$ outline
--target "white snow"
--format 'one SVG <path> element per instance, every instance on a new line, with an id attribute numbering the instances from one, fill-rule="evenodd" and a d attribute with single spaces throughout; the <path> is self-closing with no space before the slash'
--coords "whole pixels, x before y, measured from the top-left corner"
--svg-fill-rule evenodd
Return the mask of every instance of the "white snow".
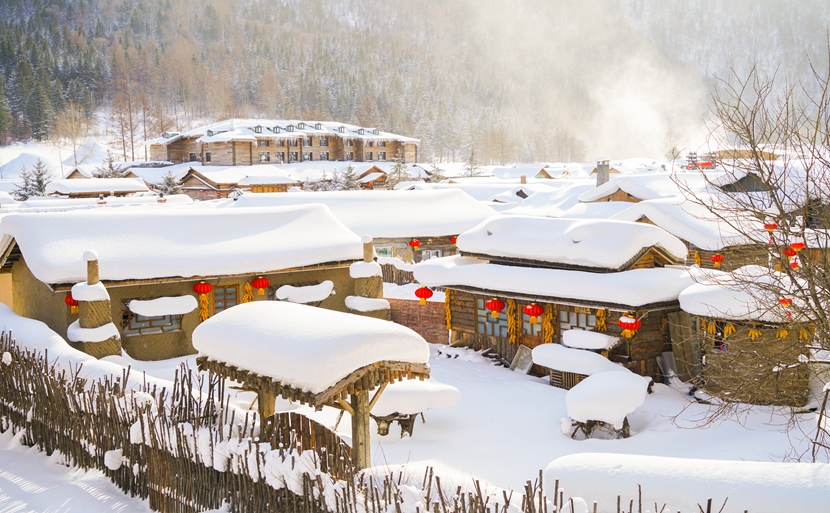
<path id="1" fill-rule="evenodd" d="M 67 329 L 67 340 L 74 342 L 84 342 L 93 343 L 102 342 L 110 338 L 120 339 L 120 333 L 115 325 L 111 322 L 96 328 L 84 328 L 80 327 L 79 320 L 75 320 Z"/>
<path id="2" fill-rule="evenodd" d="M 382 265 L 391 265 L 400 270 L 405 271 L 413 271 L 416 264 L 409 264 L 405 262 L 399 258 L 395 257 L 378 257 L 376 262 Z"/>
<path id="3" fill-rule="evenodd" d="M 90 261 L 94 261 L 98 260 L 98 255 L 96 251 L 92 250 L 85 250 L 82 257 L 84 261 L 88 262 Z"/>
<path id="4" fill-rule="evenodd" d="M 377 298 L 369 298 L 357 296 L 347 296 L 345 300 L 345 305 L 352 310 L 362 312 L 367 312 L 385 310 L 391 309 L 388 300 Z"/>
<path id="5" fill-rule="evenodd" d="M 74 299 L 80 301 L 105 301 L 110 299 L 109 294 L 102 282 L 99 282 L 93 285 L 88 285 L 87 282 L 81 282 L 72 286 L 71 292 Z"/>
<path id="6" fill-rule="evenodd" d="M 284 285 L 280 287 L 274 292 L 277 299 L 289 301 L 295 303 L 308 303 L 321 301 L 327 298 L 336 292 L 333 289 L 334 283 L 328 279 L 318 284 L 307 286 L 300 286 Z"/>
<path id="7" fill-rule="evenodd" d="M 433 379 L 423 380 L 406 380 L 397 382 L 387 386 L 374 406 L 371 413 L 376 416 L 383 417 L 394 413 L 405 414 L 412 414 L 434 409 L 450 408 L 459 405 L 461 398 L 461 393 L 456 387 L 439 382 Z"/>
<path id="8" fill-rule="evenodd" d="M 589 376 L 566 392 L 565 399 L 568 415 L 571 419 L 581 422 L 592 420 L 605 422 L 612 425 L 617 429 L 622 429 L 625 418 L 643 404 L 646 396 L 649 380 L 624 369 L 626 372 L 600 372 Z"/>
<path id="9" fill-rule="evenodd" d="M 2 357 L 2 363 L 6 365 L 11 365 L 11 364 L 13 360 L 10 352 L 5 351 L 7 352 L 3 352 Z"/>
<path id="10" fill-rule="evenodd" d="M 86 141 L 79 146 L 75 152 L 63 160 L 63 164 L 70 166 L 80 165 L 84 164 L 89 165 L 94 165 L 104 163 L 108 156 L 108 148 L 97 141 Z"/>
<path id="11" fill-rule="evenodd" d="M 362 259 L 361 239 L 336 220 L 323 204 L 291 207 L 232 209 L 197 209 L 175 206 L 165 208 L 132 207 L 80 210 L 65 212 L 11 213 L 0 219 L 0 232 L 14 237 L 35 277 L 45 283 L 81 282 L 86 276 L 86 266 L 81 257 L 85 250 L 93 246 L 100 255 L 100 278 L 104 280 L 149 279 L 163 277 L 184 277 L 258 273 L 330 262 Z"/>
<path id="12" fill-rule="evenodd" d="M 150 300 L 131 300 L 128 306 L 131 311 L 139 315 L 147 317 L 153 317 L 171 315 L 182 315 L 193 311 L 198 305 L 196 298 L 190 295 L 163 297 Z"/>
<path id="13" fill-rule="evenodd" d="M 393 283 L 383 282 L 383 297 L 389 299 L 398 299 L 420 301 L 415 295 L 415 291 L 422 286 L 418 283 L 413 283 L 402 285 L 398 285 Z M 436 290 L 433 290 L 433 295 L 426 301 L 445 303 L 445 292 Z"/>
<path id="14" fill-rule="evenodd" d="M 221 200 L 205 206 L 233 209 L 247 207 L 302 205 L 320 203 L 327 205 L 335 217 L 355 233 L 368 234 L 375 238 L 389 238 L 447 236 L 456 235 L 471 228 L 494 213 L 492 209 L 481 204 L 462 191 L 454 190 L 435 191 L 349 191 L 246 194 L 236 200 Z"/>
<path id="15" fill-rule="evenodd" d="M 105 452 L 104 457 L 104 465 L 110 470 L 114 471 L 119 469 L 123 464 L 125 459 L 123 456 L 123 449 L 113 449 Z"/>
<path id="16" fill-rule="evenodd" d="M 379 263 L 375 262 L 365 262 L 359 261 L 351 264 L 349 269 L 351 278 L 357 279 L 360 278 L 367 278 L 377 276 L 382 276 L 382 269 Z"/>
<path id="17" fill-rule="evenodd" d="M 683 193 L 680 186 L 699 192 L 706 190 L 706 180 L 703 175 L 697 172 L 682 173 L 654 173 L 631 175 L 626 176 L 618 174 L 611 175 L 611 179 L 606 183 L 580 194 L 578 199 L 582 202 L 590 202 L 598 200 L 621 190 L 641 200 L 647 200 L 670 197 L 682 197 Z"/>
<path id="18" fill-rule="evenodd" d="M 562 332 L 563 344 L 571 348 L 593 350 L 602 350 L 611 349 L 619 343 L 619 337 L 610 336 L 599 332 L 574 329 L 569 329 Z"/>
<path id="19" fill-rule="evenodd" d="M 361 242 L 364 244 L 372 243 L 373 242 L 373 238 L 371 235 L 365 234 L 361 236 Z"/>
<path id="20" fill-rule="evenodd" d="M 421 262 L 415 268 L 415 278 L 421 285 L 442 287 L 467 286 L 482 290 L 512 292 L 538 298 L 560 298 L 572 301 L 582 301 L 603 305 L 620 305 L 624 307 L 637 307 L 648 304 L 676 300 L 681 291 L 694 283 L 691 275 L 684 269 L 667 267 L 663 268 L 636 269 L 622 272 L 602 273 L 491 264 L 486 260 L 455 255 Z"/>
<path id="21" fill-rule="evenodd" d="M 66 179 L 54 180 L 47 184 L 45 191 L 48 194 L 59 194 L 63 195 L 84 194 L 94 194 L 99 193 L 107 195 L 112 192 L 121 194 L 130 193 L 149 192 L 149 190 L 142 180 L 133 178 L 94 178 L 92 179 Z"/>
<path id="22" fill-rule="evenodd" d="M 606 358 L 596 353 L 590 351 L 565 347 L 559 344 L 540 344 L 532 350 L 533 363 L 556 370 L 586 375 L 592 375 L 605 372 L 629 372 L 625 367 L 610 361 Z"/>
<path id="23" fill-rule="evenodd" d="M 617 494 L 628 504 L 627 498 L 634 497 L 637 508 L 638 485 L 642 487 L 643 501 L 646 506 L 655 502 L 671 511 L 696 512 L 699 504 L 705 509 L 707 499 L 712 497 L 713 511 L 718 512 L 728 497 L 723 513 L 762 512 L 782 512 L 816 513 L 826 511 L 830 495 L 830 465 L 821 463 L 793 463 L 699 459 L 623 454 L 593 453 L 581 453 L 561 457 L 551 462 L 545 470 L 544 479 L 546 489 L 552 491 L 556 478 L 569 495 L 582 496 L 598 502 L 599 511 L 616 511 Z"/>
<path id="24" fill-rule="evenodd" d="M 461 252 L 494 257 L 512 257 L 568 265 L 609 269 L 619 269 L 644 250 L 653 247 L 660 248 L 676 259 L 683 261 L 687 252 L 686 246 L 678 239 L 658 227 L 646 224 L 605 220 L 579 220 L 543 218 L 523 216 L 494 216 L 458 237 L 457 246 Z"/>
<path id="25" fill-rule="evenodd" d="M 287 385 L 312 393 L 322 392 L 353 371 L 370 364 L 384 360 L 426 364 L 429 358 L 428 346 L 422 337 L 410 329 L 388 321 L 286 302 L 259 301 L 240 305 L 222 312 L 202 323 L 193 332 L 193 345 L 200 353 L 213 359 L 273 378 Z M 245 345 L 235 344 L 236 340 L 245 340 Z"/>

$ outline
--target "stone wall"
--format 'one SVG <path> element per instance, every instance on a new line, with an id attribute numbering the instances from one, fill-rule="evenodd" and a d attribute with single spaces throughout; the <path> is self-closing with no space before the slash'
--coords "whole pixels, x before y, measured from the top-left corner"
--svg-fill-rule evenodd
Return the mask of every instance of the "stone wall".
<path id="1" fill-rule="evenodd" d="M 448 344 L 448 334 L 445 321 L 445 307 L 443 302 L 429 301 L 424 305 L 420 305 L 417 300 L 395 299 L 386 299 L 389 301 L 392 321 L 410 328 L 420 334 L 429 343 Z"/>

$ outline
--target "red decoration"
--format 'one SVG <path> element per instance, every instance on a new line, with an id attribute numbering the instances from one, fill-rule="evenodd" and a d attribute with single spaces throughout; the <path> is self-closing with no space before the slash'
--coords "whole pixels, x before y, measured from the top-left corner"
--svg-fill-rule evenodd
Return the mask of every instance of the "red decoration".
<path id="1" fill-rule="evenodd" d="M 265 295 L 265 289 L 269 287 L 270 282 L 266 277 L 260 276 L 256 278 L 251 282 L 252 287 L 257 289 L 260 296 Z"/>
<path id="2" fill-rule="evenodd" d="M 800 265 L 799 260 L 797 256 L 794 256 L 790 261 L 789 266 L 794 270 L 798 270 L 800 269 Z"/>
<path id="3" fill-rule="evenodd" d="M 805 243 L 801 241 L 795 241 L 790 244 L 790 248 L 796 252 L 800 251 L 806 247 Z"/>
<path id="4" fill-rule="evenodd" d="M 458 237 L 457 236 L 453 236 L 450 238 L 450 242 L 455 246 L 457 245 L 457 241 Z"/>
<path id="5" fill-rule="evenodd" d="M 78 313 L 79 301 L 74 298 L 70 292 L 64 299 L 65 304 L 70 307 L 70 313 Z"/>
<path id="6" fill-rule="evenodd" d="M 493 298 L 485 303 L 485 307 L 491 312 L 491 316 L 498 318 L 500 313 L 505 307 L 505 303 L 497 298 Z"/>
<path id="7" fill-rule="evenodd" d="M 719 253 L 716 253 L 710 257 L 710 259 L 714 264 L 714 268 L 719 268 L 721 264 L 725 259 L 725 257 Z"/>
<path id="8" fill-rule="evenodd" d="M 423 286 L 415 290 L 415 296 L 419 298 L 419 305 L 425 305 L 427 300 L 433 296 L 433 291 L 425 286 Z"/>
<path id="9" fill-rule="evenodd" d="M 530 324 L 537 324 L 537 318 L 544 314 L 544 307 L 535 303 L 536 302 L 532 302 L 523 308 L 524 313 L 530 317 Z"/>
<path id="10" fill-rule="evenodd" d="M 417 251 L 419 248 L 421 244 L 420 240 L 416 239 L 412 239 L 409 243 L 409 244 L 413 249 Z"/>
<path id="11" fill-rule="evenodd" d="M 209 294 L 212 290 L 212 286 L 204 281 L 200 281 L 194 285 L 193 289 L 197 294 L 202 295 Z"/>
<path id="12" fill-rule="evenodd" d="M 771 233 L 779 227 L 779 226 L 776 222 L 772 222 L 770 223 L 764 224 L 764 228 L 769 232 Z"/>
<path id="13" fill-rule="evenodd" d="M 792 298 L 781 298 L 780 300 L 779 298 L 779 302 L 782 306 L 786 308 L 788 307 L 792 304 L 793 300 Z"/>
<path id="14" fill-rule="evenodd" d="M 624 315 L 619 318 L 618 323 L 623 329 L 622 336 L 626 338 L 631 338 L 642 325 L 640 320 L 630 315 Z"/>
<path id="15" fill-rule="evenodd" d="M 796 251 L 793 249 L 789 247 L 784 247 L 782 250 L 782 254 L 787 257 L 792 257 L 796 255 Z"/>

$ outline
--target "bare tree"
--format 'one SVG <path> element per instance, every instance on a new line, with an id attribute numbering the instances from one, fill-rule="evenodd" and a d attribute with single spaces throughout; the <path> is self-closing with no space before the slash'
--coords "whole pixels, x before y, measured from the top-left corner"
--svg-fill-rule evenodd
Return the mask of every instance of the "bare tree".
<path id="1" fill-rule="evenodd" d="M 82 106 L 76 103 L 70 103 L 67 109 L 60 113 L 56 119 L 55 132 L 60 142 L 65 141 L 71 146 L 74 166 L 83 163 L 78 161 L 77 151 L 84 143 L 87 139 L 90 127 L 84 110 Z"/>

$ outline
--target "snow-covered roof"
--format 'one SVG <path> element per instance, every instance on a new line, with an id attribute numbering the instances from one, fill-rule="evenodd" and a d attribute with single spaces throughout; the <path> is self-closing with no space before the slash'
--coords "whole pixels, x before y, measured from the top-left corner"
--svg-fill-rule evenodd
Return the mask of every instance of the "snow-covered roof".
<path id="1" fill-rule="evenodd" d="M 269 377 L 283 384 L 314 394 L 323 392 L 354 371 L 376 362 L 393 361 L 417 364 L 428 364 L 429 348 L 425 340 L 411 329 L 388 321 L 286 302 L 258 301 L 235 306 L 212 317 L 198 326 L 192 336 L 194 346 L 199 353 L 217 361 Z"/>
<path id="2" fill-rule="evenodd" d="M 237 141 L 253 141 L 259 139 L 294 138 L 306 137 L 311 135 L 370 140 L 386 140 L 418 143 L 417 139 L 374 129 L 373 127 L 365 127 L 332 121 L 279 120 L 273 119 L 228 119 L 202 126 L 185 132 L 175 133 L 145 141 L 144 145 L 167 144 L 183 138 L 195 138 L 202 143 Z"/>
<path id="3" fill-rule="evenodd" d="M 457 406 L 460 402 L 461 394 L 456 387 L 439 382 L 433 379 L 423 380 L 404 380 L 388 385 L 370 412 L 375 416 L 382 417 L 396 413 L 403 414 L 413 414 L 432 409 L 439 409 Z"/>
<path id="4" fill-rule="evenodd" d="M 717 218 L 708 208 L 700 204 L 676 198 L 667 198 L 639 202 L 613 216 L 611 219 L 625 221 L 638 221 L 645 217 L 651 222 L 675 236 L 699 248 L 710 251 L 718 251 L 728 246 L 746 244 L 751 242 L 735 228 Z M 749 229 L 754 228 L 762 240 L 765 235 L 761 221 L 748 218 L 741 224 Z"/>
<path id="5" fill-rule="evenodd" d="M 142 180 L 131 178 L 95 178 L 91 179 L 66 179 L 54 180 L 48 183 L 45 190 L 46 194 L 60 194 L 64 195 L 87 194 L 127 193 L 148 192 L 149 190 Z"/>
<path id="6" fill-rule="evenodd" d="M 20 209 L 37 210 L 69 210 L 83 208 L 106 208 L 114 206 L 137 205 L 148 205 L 161 204 L 165 205 L 178 204 L 190 204 L 194 202 L 189 196 L 182 194 L 165 196 L 162 203 L 159 197 L 153 194 L 148 195 L 116 197 L 105 196 L 103 202 L 97 198 L 39 197 L 32 197 L 18 204 Z"/>
<path id="7" fill-rule="evenodd" d="M 575 220 L 503 215 L 493 217 L 457 237 L 457 245 L 461 253 L 535 261 L 582 268 L 621 269 L 650 248 L 657 248 L 678 261 L 684 260 L 687 252 L 686 246 L 680 240 L 658 227 L 647 224 L 606 220 Z"/>
<path id="8" fill-rule="evenodd" d="M 455 255 L 421 262 L 415 267 L 414 276 L 419 283 L 426 286 L 470 288 L 491 293 L 495 291 L 538 300 L 548 299 L 568 303 L 613 306 L 628 309 L 654 304 L 676 301 L 680 292 L 695 283 L 688 271 L 681 268 L 659 268 L 637 269 L 613 273 L 599 273 L 557 269 L 537 268 L 492 264 L 485 260 Z"/>
<path id="9" fill-rule="evenodd" d="M 573 219 L 611 219 L 616 215 L 632 207 L 632 203 L 628 202 L 614 201 L 607 202 L 585 203 L 577 203 L 563 212 L 557 217 Z"/>
<path id="10" fill-rule="evenodd" d="M 533 163 L 529 164 L 525 163 L 523 164 L 516 164 L 508 166 L 496 167 L 492 169 L 492 175 L 498 178 L 519 178 L 524 175 L 527 178 L 533 178 L 540 174 L 543 171 L 547 172 L 548 163 Z"/>
<path id="11" fill-rule="evenodd" d="M 64 212 L 11 213 L 0 219 L 0 230 L 7 245 L 13 236 L 23 254 L 27 264 L 37 279 L 49 284 L 83 281 L 86 276 L 86 266 L 81 257 L 86 250 L 96 250 L 100 256 L 100 276 L 102 280 L 133 280 L 169 277 L 197 277 L 257 273 L 331 262 L 361 259 L 363 255 L 361 239 L 340 223 L 323 204 L 290 207 L 233 209 L 194 209 L 190 207 L 129 207 L 102 209 L 83 209 Z"/>
<path id="12" fill-rule="evenodd" d="M 561 187 L 548 192 L 537 192 L 526 199 L 517 207 L 506 212 L 510 214 L 543 217 L 559 217 L 574 206 L 580 203 L 578 198 L 581 193 L 594 189 L 595 185 L 594 180 L 580 179 L 578 180 L 567 180 L 557 181 Z"/>
<path id="13" fill-rule="evenodd" d="M 520 204 L 529 197 L 539 192 L 550 192 L 556 189 L 555 188 L 542 183 L 533 183 L 531 184 L 522 184 L 507 191 L 495 195 L 488 199 L 487 201 L 505 203 L 515 203 Z"/>
<path id="14" fill-rule="evenodd" d="M 706 180 L 704 176 L 696 172 L 691 173 L 660 173 L 638 174 L 627 176 L 612 175 L 611 179 L 606 183 L 585 192 L 579 195 L 579 200 L 583 202 L 590 202 L 598 200 L 621 190 L 637 198 L 644 200 L 672 197 L 684 197 L 679 184 L 695 191 L 704 191 L 706 187 Z"/>
<path id="15" fill-rule="evenodd" d="M 211 202 L 211 206 L 221 209 L 267 206 L 303 205 L 314 203 L 321 203 L 327 205 L 336 218 L 357 234 L 381 238 L 419 237 L 456 235 L 474 226 L 495 213 L 461 191 L 453 190 L 438 191 L 345 191 L 245 194 L 236 200 L 222 200 Z"/>
<path id="16" fill-rule="evenodd" d="M 780 323 L 788 320 L 787 309 L 778 302 L 789 288 L 790 280 L 787 275 L 764 266 L 745 266 L 736 270 L 731 274 L 710 270 L 700 274 L 697 282 L 681 292 L 679 299 L 681 308 L 690 314 L 721 319 Z"/>

